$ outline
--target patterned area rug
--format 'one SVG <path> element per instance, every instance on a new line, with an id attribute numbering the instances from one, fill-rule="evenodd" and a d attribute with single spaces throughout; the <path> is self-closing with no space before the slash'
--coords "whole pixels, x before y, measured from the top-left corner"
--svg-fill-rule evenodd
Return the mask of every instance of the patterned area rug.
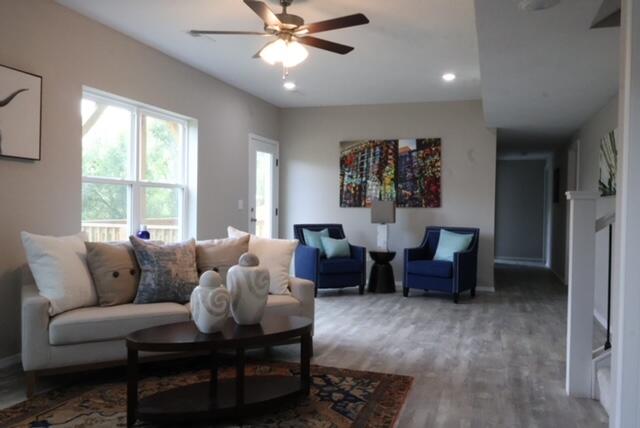
<path id="1" fill-rule="evenodd" d="M 273 413 L 244 421 L 243 427 L 316 427 L 320 428 L 365 427 L 394 427 L 412 383 L 412 377 L 316 366 L 312 366 L 312 386 L 310 396 L 297 400 Z M 95 383 L 91 385 L 65 387 L 42 394 L 4 410 L 0 410 L 0 427 L 78 427 L 97 428 L 126 427 L 126 383 L 124 378 L 114 382 Z M 180 386 L 207 381 L 209 374 L 202 362 L 195 362 L 189 367 L 182 364 L 171 366 L 149 367 L 143 371 L 139 387 L 141 397 Z M 247 365 L 246 376 L 274 375 L 293 375 L 299 373 L 299 365 L 291 363 L 266 363 L 258 365 Z M 234 370 L 230 367 L 221 369 L 220 378 L 233 378 Z M 148 428 L 153 426 L 139 421 L 135 426 Z M 229 427 L 237 425 L 222 425 Z"/>

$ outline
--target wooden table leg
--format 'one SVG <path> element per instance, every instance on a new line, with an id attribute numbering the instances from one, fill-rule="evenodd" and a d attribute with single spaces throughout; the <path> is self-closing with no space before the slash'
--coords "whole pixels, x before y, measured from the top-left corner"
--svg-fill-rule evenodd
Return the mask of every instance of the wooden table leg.
<path id="1" fill-rule="evenodd" d="M 304 395 L 309 395 L 310 391 L 311 382 L 310 369 L 310 362 L 312 350 L 312 338 L 310 333 L 301 336 L 301 379 L 301 389 Z"/>
<path id="2" fill-rule="evenodd" d="M 242 348 L 237 348 L 236 353 L 236 405 L 239 409 L 244 405 L 245 369 L 245 350 Z"/>
<path id="3" fill-rule="evenodd" d="M 218 360 L 217 351 L 213 350 L 210 355 L 210 382 L 209 386 L 210 404 L 210 409 L 217 409 L 218 379 Z"/>
<path id="4" fill-rule="evenodd" d="M 127 381 L 127 426 L 129 427 L 133 426 L 137 418 L 138 394 L 138 350 L 128 349 Z"/>

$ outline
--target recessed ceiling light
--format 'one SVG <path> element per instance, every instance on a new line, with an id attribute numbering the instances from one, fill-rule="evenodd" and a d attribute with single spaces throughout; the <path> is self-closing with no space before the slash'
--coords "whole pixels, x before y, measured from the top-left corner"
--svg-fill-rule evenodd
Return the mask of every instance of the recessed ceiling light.
<path id="1" fill-rule="evenodd" d="M 287 91 L 292 91 L 296 89 L 296 85 L 294 82 L 290 81 L 285 81 L 283 84 L 284 89 L 289 90 Z"/>
<path id="2" fill-rule="evenodd" d="M 452 73 L 446 73 L 442 75 L 442 79 L 447 82 L 451 82 L 455 80 L 456 79 L 456 75 Z"/>

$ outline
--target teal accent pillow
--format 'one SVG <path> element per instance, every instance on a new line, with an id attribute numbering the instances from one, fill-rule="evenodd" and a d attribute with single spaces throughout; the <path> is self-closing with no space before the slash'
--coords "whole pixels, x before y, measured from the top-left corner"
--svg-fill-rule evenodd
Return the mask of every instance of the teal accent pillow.
<path id="1" fill-rule="evenodd" d="M 473 234 L 461 234 L 452 232 L 442 229 L 440 235 L 436 252 L 433 260 L 453 261 L 454 253 L 467 250 L 474 236 Z"/>
<path id="2" fill-rule="evenodd" d="M 319 231 L 314 231 L 307 229 L 303 229 L 303 234 L 305 243 L 309 246 L 319 249 L 320 253 L 320 257 L 325 256 L 325 251 L 322 242 L 321 237 L 329 237 L 329 232 L 326 228 Z"/>
<path id="3" fill-rule="evenodd" d="M 326 253 L 327 259 L 342 257 L 350 257 L 350 247 L 347 239 L 335 239 L 327 237 L 321 237 L 322 245 Z"/>

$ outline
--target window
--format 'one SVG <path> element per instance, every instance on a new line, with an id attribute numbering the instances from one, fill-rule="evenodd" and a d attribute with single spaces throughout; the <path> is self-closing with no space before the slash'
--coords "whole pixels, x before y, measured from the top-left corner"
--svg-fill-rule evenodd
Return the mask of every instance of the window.
<path id="1" fill-rule="evenodd" d="M 153 239 L 168 242 L 180 241 L 186 235 L 187 203 L 188 194 L 187 179 L 187 133 L 188 123 L 185 118 L 134 103 L 91 92 L 85 91 L 82 101 L 82 230 L 87 232 L 91 241 L 125 240 L 139 229 L 140 224 L 146 225 Z"/>

